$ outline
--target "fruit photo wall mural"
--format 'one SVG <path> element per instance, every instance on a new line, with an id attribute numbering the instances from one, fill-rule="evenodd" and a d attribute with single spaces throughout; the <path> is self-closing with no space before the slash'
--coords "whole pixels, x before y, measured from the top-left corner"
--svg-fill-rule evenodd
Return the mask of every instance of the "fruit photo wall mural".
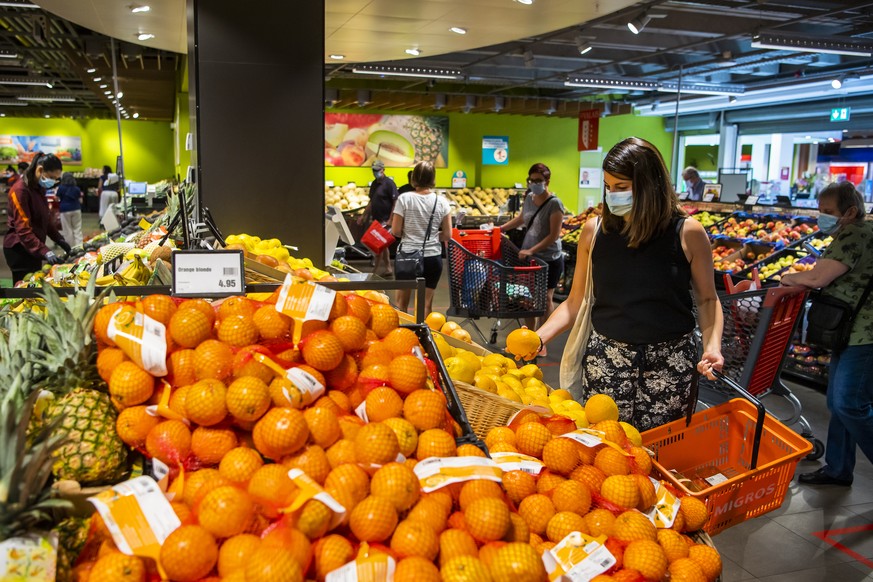
<path id="1" fill-rule="evenodd" d="M 430 161 L 438 168 L 446 168 L 448 161 L 448 137 L 449 119 L 445 116 L 393 115 L 338 113 L 325 113 L 325 166 L 369 167 L 378 158 L 388 167 L 410 167 L 419 161 Z"/>

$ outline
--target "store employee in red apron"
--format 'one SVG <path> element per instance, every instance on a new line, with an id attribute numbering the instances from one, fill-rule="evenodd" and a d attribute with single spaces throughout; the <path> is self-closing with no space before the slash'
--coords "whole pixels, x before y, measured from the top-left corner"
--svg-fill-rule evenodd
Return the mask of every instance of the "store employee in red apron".
<path id="1" fill-rule="evenodd" d="M 70 246 L 65 240 L 52 220 L 46 198 L 46 191 L 57 184 L 62 174 L 62 162 L 53 154 L 44 155 L 40 152 L 36 154 L 21 179 L 17 181 L 9 191 L 7 212 L 8 222 L 8 230 L 3 243 L 5 258 L 12 272 L 14 284 L 22 280 L 27 274 L 40 270 L 44 260 L 50 264 L 60 263 L 60 258 L 46 246 L 46 238 L 49 237 L 66 252 L 70 251 Z"/>

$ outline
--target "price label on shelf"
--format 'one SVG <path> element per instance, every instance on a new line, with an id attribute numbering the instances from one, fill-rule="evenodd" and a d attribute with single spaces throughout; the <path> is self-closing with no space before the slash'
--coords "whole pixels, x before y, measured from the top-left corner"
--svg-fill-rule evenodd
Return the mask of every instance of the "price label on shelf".
<path id="1" fill-rule="evenodd" d="M 757 204 L 759 199 L 759 196 L 749 195 L 751 196 L 748 196 L 745 202 L 746 207 L 747 206 L 752 206 Z"/>
<path id="2" fill-rule="evenodd" d="M 172 253 L 173 286 L 172 291 L 174 296 L 219 297 L 245 294 L 244 263 L 244 255 L 240 250 L 196 251 L 176 251 Z"/>
<path id="3" fill-rule="evenodd" d="M 712 202 L 716 196 L 712 193 L 706 193 L 708 194 L 704 194 L 703 199 L 704 202 Z"/>
<path id="4" fill-rule="evenodd" d="M 685 192 L 678 194 L 678 199 L 681 201 L 685 201 L 689 199 L 689 194 L 688 192 Z"/>

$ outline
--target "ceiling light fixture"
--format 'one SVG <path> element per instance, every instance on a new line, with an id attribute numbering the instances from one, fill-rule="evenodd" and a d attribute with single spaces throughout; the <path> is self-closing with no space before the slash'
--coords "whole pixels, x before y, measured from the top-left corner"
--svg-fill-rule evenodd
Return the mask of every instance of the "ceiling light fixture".
<path id="1" fill-rule="evenodd" d="M 691 94 L 714 95 L 736 95 L 745 93 L 745 87 L 741 85 L 715 84 L 701 83 L 685 83 L 683 82 L 681 86 L 681 92 Z M 658 90 L 664 92 L 677 92 L 678 88 L 678 83 L 674 81 L 664 81 L 659 84 Z"/>
<path id="2" fill-rule="evenodd" d="M 345 55 L 341 54 L 332 54 L 328 56 L 333 60 L 343 60 L 345 57 Z"/>
<path id="3" fill-rule="evenodd" d="M 112 92 L 108 90 L 106 90 L 105 92 L 104 90 L 104 95 L 108 95 L 107 96 L 112 94 Z"/>
<path id="4" fill-rule="evenodd" d="M 4 1 L 0 1 L 0 7 L 20 8 L 35 9 L 39 8 L 39 6 L 30 2 L 19 2 L 12 0 L 8 0 Z"/>
<path id="5" fill-rule="evenodd" d="M 93 80 L 94 82 L 98 82 L 98 83 L 102 81 L 102 77 L 94 77 Z"/>
<path id="6" fill-rule="evenodd" d="M 92 67 L 87 69 L 86 68 L 86 73 L 91 74 L 95 73 L 97 70 L 97 69 Z"/>
<path id="7" fill-rule="evenodd" d="M 15 98 L 20 101 L 47 102 L 74 102 L 76 98 L 68 97 L 44 96 L 19 96 Z"/>
<path id="8" fill-rule="evenodd" d="M 831 81 L 831 87 L 834 89 L 839 89 L 843 86 L 843 81 L 841 77 L 837 78 L 836 78 Z"/>
<path id="9" fill-rule="evenodd" d="M 4 117 L 7 115 L 4 113 L 0 113 L 0 117 Z"/>
<path id="10" fill-rule="evenodd" d="M 736 103 L 737 101 L 737 97 L 732 95 L 728 97 L 728 101 L 729 105 L 732 105 Z"/>
<path id="11" fill-rule="evenodd" d="M 593 50 L 593 46 L 588 42 L 581 36 L 576 37 L 576 45 L 580 55 L 584 55 Z"/>
<path id="12" fill-rule="evenodd" d="M 357 91 L 357 103 L 359 107 L 364 107 L 369 104 L 372 100 L 370 91 L 365 89 L 361 89 Z"/>
<path id="13" fill-rule="evenodd" d="M 13 51 L 1 50 L 0 51 L 0 58 L 11 59 L 13 59 L 18 58 L 19 54 Z"/>
<path id="14" fill-rule="evenodd" d="M 138 112 L 134 112 L 132 116 L 133 116 L 134 120 L 135 119 L 139 118 L 140 114 Z"/>
<path id="15" fill-rule="evenodd" d="M 145 13 L 150 11 L 151 9 L 149 5 L 132 5 L 131 4 L 130 9 L 132 13 Z"/>
<path id="16" fill-rule="evenodd" d="M 121 91 L 120 91 L 116 94 L 116 98 L 119 99 L 123 98 L 124 93 Z"/>
<path id="17" fill-rule="evenodd" d="M 11 106 L 20 107 L 26 106 L 30 105 L 26 102 L 23 102 L 15 100 L 0 100 L 0 106 L 7 107 Z"/>
<path id="18" fill-rule="evenodd" d="M 532 5 L 534 1 L 535 0 L 515 0 L 517 3 L 525 5 Z"/>
<path id="19" fill-rule="evenodd" d="M 466 114 L 470 113 L 476 106 L 477 98 L 473 95 L 467 95 L 465 99 L 465 104 L 462 111 Z"/>
<path id="20" fill-rule="evenodd" d="M 858 42 L 852 39 L 795 35 L 760 33 L 752 38 L 751 47 L 756 48 L 802 52 L 822 53 L 869 57 L 873 55 L 873 44 Z"/>
<path id="21" fill-rule="evenodd" d="M 416 48 L 410 48 L 405 50 L 405 53 L 414 56 L 419 56 L 421 53 L 420 49 Z"/>
<path id="22" fill-rule="evenodd" d="M 379 65 L 357 65 L 352 70 L 353 73 L 370 75 L 412 77 L 424 78 L 457 79 L 462 77 L 462 72 L 457 69 L 427 68 L 421 67 L 387 66 Z"/>
<path id="23" fill-rule="evenodd" d="M 47 88 L 52 89 L 54 85 L 53 82 L 46 82 L 45 85 Z"/>
<path id="24" fill-rule="evenodd" d="M 43 86 L 51 88 L 53 82 L 51 79 L 30 77 L 0 77 L 0 85 L 14 85 L 37 86 Z"/>
<path id="25" fill-rule="evenodd" d="M 467 33 L 467 29 L 460 27 L 452 27 L 448 30 L 457 34 L 463 35 Z"/>
<path id="26" fill-rule="evenodd" d="M 605 89 L 637 90 L 642 91 L 653 91 L 659 89 L 659 83 L 654 81 L 642 81 L 635 79 L 621 78 L 572 77 L 565 80 L 564 85 L 568 87 L 587 87 Z"/>
<path id="27" fill-rule="evenodd" d="M 108 86 L 108 84 L 102 84 L 98 86 L 100 87 L 98 88 L 102 89 L 106 89 Z"/>
<path id="28" fill-rule="evenodd" d="M 46 113 L 45 115 L 44 113 L 44 118 L 48 119 L 52 116 L 50 114 Z"/>
<path id="29" fill-rule="evenodd" d="M 505 105 L 505 101 L 504 97 L 500 96 L 494 96 L 494 105 L 492 109 L 496 114 L 503 110 Z"/>
<path id="30" fill-rule="evenodd" d="M 549 105 L 545 111 L 544 111 L 546 115 L 550 115 L 554 114 L 557 110 L 557 101 L 553 99 L 549 101 Z"/>
<path id="31" fill-rule="evenodd" d="M 446 94 L 434 94 L 434 110 L 440 110 L 445 107 L 446 103 Z"/>
<path id="32" fill-rule="evenodd" d="M 138 40 L 143 41 L 149 40 L 155 38 L 155 34 L 145 33 L 140 33 L 136 36 Z"/>
<path id="33" fill-rule="evenodd" d="M 637 35 L 645 28 L 651 20 L 651 16 L 649 16 L 647 12 L 643 12 L 638 16 L 630 20 L 627 24 L 628 29 L 634 34 Z"/>

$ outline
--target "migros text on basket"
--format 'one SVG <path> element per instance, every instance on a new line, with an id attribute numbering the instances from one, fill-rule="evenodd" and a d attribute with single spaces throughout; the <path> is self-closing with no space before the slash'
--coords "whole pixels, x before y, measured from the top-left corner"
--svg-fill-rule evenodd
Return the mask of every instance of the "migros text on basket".
<path id="1" fill-rule="evenodd" d="M 777 483 L 770 483 L 755 491 L 736 497 L 721 505 L 714 507 L 713 516 L 718 516 L 730 511 L 737 509 L 769 496 L 771 497 L 776 493 Z"/>

